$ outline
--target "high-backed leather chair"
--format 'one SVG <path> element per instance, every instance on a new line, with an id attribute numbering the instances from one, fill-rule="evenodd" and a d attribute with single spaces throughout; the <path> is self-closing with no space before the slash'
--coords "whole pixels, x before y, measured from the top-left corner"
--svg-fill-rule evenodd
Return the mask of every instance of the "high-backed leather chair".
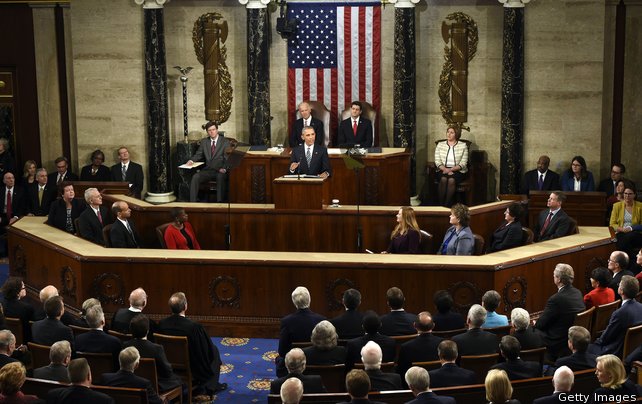
<path id="1" fill-rule="evenodd" d="M 328 147 L 331 139 L 330 134 L 331 117 L 331 113 L 326 107 L 324 103 L 319 101 L 306 101 L 310 105 L 312 117 L 318 119 L 323 122 L 324 128 L 324 146 Z M 300 119 L 301 117 L 300 113 L 297 110 L 296 115 L 296 119 Z M 316 136 L 320 136 L 322 134 L 316 134 Z"/>
<path id="2" fill-rule="evenodd" d="M 378 146 L 378 140 L 376 136 L 376 121 L 377 113 L 371 104 L 364 101 L 359 101 L 362 105 L 362 111 L 361 116 L 371 121 L 373 133 L 372 134 L 373 141 L 373 145 L 367 145 L 370 147 Z M 345 120 L 351 116 L 351 106 L 348 104 L 348 108 L 343 111 L 341 115 L 341 120 Z"/>

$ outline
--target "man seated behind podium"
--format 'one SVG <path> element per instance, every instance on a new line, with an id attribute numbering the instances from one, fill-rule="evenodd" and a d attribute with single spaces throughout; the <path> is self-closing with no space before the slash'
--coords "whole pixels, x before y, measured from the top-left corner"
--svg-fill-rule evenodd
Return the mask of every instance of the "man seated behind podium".
<path id="1" fill-rule="evenodd" d="M 195 153 L 187 163 L 188 166 L 192 166 L 196 162 L 204 160 L 205 164 L 203 169 L 193 175 L 190 184 L 190 202 L 196 202 L 200 184 L 206 182 L 216 179 L 216 192 L 217 202 L 224 202 L 226 198 L 227 169 L 225 165 L 226 161 L 226 155 L 225 151 L 230 145 L 229 141 L 219 134 L 218 129 L 218 123 L 211 121 L 204 126 L 209 136 L 200 140 L 198 148 Z"/>
<path id="2" fill-rule="evenodd" d="M 304 127 L 309 126 L 313 127 L 319 135 L 315 142 L 317 144 L 322 146 L 324 143 L 324 125 L 322 121 L 311 116 L 311 105 L 307 102 L 303 102 L 299 104 L 298 109 L 301 117 L 294 122 L 289 140 L 289 144 L 292 149 L 299 145 L 303 144 L 301 134 Z"/>
<path id="3" fill-rule="evenodd" d="M 298 146 L 292 150 L 291 159 L 289 170 L 291 174 L 300 174 L 317 175 L 324 179 L 330 176 L 332 172 L 328 155 L 327 149 L 323 146 L 315 144 L 316 136 L 315 129 L 309 125 L 303 128 L 301 137 L 305 143 Z"/>

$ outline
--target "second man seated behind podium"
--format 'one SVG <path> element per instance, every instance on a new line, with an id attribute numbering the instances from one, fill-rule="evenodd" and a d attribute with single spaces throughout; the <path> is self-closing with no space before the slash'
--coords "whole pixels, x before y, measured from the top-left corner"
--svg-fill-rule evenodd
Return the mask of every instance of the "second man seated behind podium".
<path id="1" fill-rule="evenodd" d="M 332 170 L 329 159 L 327 149 L 323 146 L 315 144 L 316 137 L 315 128 L 308 126 L 303 128 L 301 137 L 304 143 L 292 149 L 289 170 L 291 174 L 312 175 L 317 175 L 322 178 L 327 178 L 332 174 Z"/>

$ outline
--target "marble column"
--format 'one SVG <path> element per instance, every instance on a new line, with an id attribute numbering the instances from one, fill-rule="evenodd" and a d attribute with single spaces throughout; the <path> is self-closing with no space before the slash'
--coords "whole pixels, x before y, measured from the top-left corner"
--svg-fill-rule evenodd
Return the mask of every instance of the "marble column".
<path id="1" fill-rule="evenodd" d="M 515 194 L 519 192 L 523 154 L 524 93 L 524 5 L 531 0 L 498 0 L 504 7 L 503 46 L 502 75 L 501 132 L 500 167 L 500 194 Z"/>
<path id="2" fill-rule="evenodd" d="M 145 200 L 151 203 L 164 203 L 174 201 L 175 197 L 171 189 L 170 172 L 170 143 L 168 116 L 168 101 L 164 34 L 163 7 L 169 0 L 135 0 L 136 4 L 143 6 L 144 12 L 145 50 L 145 95 L 147 111 L 148 177 L 148 193 Z"/>
<path id="3" fill-rule="evenodd" d="M 394 56 L 393 101 L 394 116 L 393 127 L 393 141 L 394 147 L 405 147 L 411 152 L 410 177 L 410 195 L 416 195 L 416 88 L 415 83 L 416 79 L 415 66 L 415 6 L 420 0 L 390 0 L 395 5 Z"/>
<path id="4" fill-rule="evenodd" d="M 239 0 L 240 3 L 246 6 L 247 14 L 247 57 L 248 109 L 250 140 L 250 145 L 271 145 L 271 127 L 269 83 L 269 14 L 267 8 L 270 0 Z"/>

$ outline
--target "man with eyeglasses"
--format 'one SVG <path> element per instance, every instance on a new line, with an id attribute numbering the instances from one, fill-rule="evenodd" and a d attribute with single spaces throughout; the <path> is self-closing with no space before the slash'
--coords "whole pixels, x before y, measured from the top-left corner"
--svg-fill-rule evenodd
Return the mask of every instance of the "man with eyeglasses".
<path id="1" fill-rule="evenodd" d="M 61 156 L 55 159 L 56 171 L 48 175 L 48 184 L 58 185 L 66 181 L 78 181 L 78 176 L 67 169 L 69 165 L 69 161 L 65 156 Z"/>
<path id="2" fill-rule="evenodd" d="M 609 284 L 609 287 L 615 291 L 615 300 L 622 299 L 618 292 L 619 283 L 623 276 L 626 275 L 635 276 L 632 272 L 628 270 L 629 258 L 628 254 L 622 251 L 613 251 L 609 257 L 608 262 L 608 269 L 612 272 L 613 276 L 612 280 Z"/>
<path id="3" fill-rule="evenodd" d="M 620 163 L 614 163 L 611 169 L 610 173 L 610 177 L 602 180 L 599 184 L 597 190 L 599 192 L 606 192 L 607 197 L 615 195 L 617 182 L 624 178 L 624 174 L 626 171 L 624 164 Z"/>

